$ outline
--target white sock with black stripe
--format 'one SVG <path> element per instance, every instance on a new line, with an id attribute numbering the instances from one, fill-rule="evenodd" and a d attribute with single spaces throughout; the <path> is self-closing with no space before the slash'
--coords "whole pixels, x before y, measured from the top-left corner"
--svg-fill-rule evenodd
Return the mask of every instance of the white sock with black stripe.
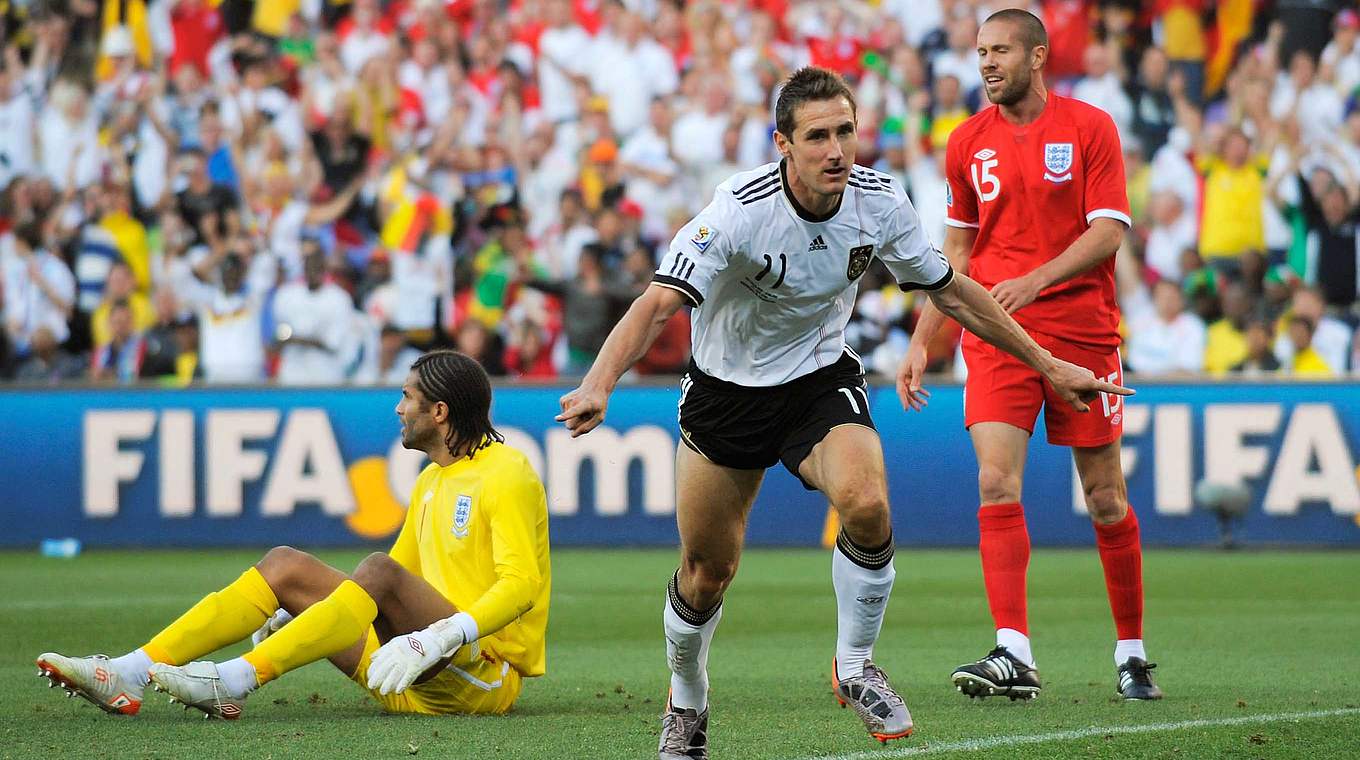
<path id="1" fill-rule="evenodd" d="M 706 669 L 709 649 L 713 635 L 721 618 L 721 601 L 706 611 L 692 609 L 678 594 L 678 571 L 670 580 L 663 618 L 663 622 L 667 644 L 667 661 L 672 673 L 670 702 L 672 706 L 678 708 L 691 708 L 702 714 L 707 705 L 708 678 Z"/>
<path id="2" fill-rule="evenodd" d="M 864 662 L 871 657 L 874 644 L 878 637 L 895 577 L 893 562 L 894 548 L 892 540 L 877 549 L 866 549 L 852 542 L 843 531 L 838 536 L 832 559 L 832 578 L 837 600 L 838 628 L 836 655 L 836 675 L 841 679 L 862 677 Z"/>

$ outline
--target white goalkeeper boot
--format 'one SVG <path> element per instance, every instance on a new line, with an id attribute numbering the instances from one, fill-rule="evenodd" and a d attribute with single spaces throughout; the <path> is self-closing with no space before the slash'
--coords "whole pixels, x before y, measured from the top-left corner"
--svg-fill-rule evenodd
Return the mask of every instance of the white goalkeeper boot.
<path id="1" fill-rule="evenodd" d="M 169 693 L 171 703 L 182 703 L 186 710 L 191 707 L 203 712 L 206 718 L 216 717 L 228 720 L 238 719 L 242 715 L 244 698 L 234 698 L 224 686 L 215 663 L 204 661 L 196 661 L 183 666 L 174 666 L 158 663 L 151 666 L 150 679 L 156 691 Z"/>

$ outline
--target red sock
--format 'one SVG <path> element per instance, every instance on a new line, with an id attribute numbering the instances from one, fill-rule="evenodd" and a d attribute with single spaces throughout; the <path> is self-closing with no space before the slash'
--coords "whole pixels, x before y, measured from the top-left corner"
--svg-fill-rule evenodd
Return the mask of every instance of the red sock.
<path id="1" fill-rule="evenodd" d="M 1118 639 L 1142 639 L 1143 598 L 1140 533 L 1136 514 L 1130 507 L 1125 517 L 1117 523 L 1106 525 L 1093 523 Z"/>
<path id="2" fill-rule="evenodd" d="M 1025 522 L 1023 508 L 1020 503 L 981 506 L 978 513 L 980 533 L 979 547 L 986 591 L 992 616 L 997 629 L 1010 628 L 1027 635 L 1026 576 L 1030 553 L 1030 541 Z"/>

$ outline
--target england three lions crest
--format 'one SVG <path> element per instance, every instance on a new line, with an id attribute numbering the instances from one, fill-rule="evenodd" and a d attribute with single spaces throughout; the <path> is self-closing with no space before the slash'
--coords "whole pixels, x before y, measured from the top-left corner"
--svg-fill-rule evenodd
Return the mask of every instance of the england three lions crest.
<path id="1" fill-rule="evenodd" d="M 459 538 L 465 538 L 468 534 L 468 525 L 470 521 L 472 508 L 472 500 L 471 496 L 465 495 L 458 495 L 456 502 L 452 530 L 453 535 Z"/>
<path id="2" fill-rule="evenodd" d="M 1057 183 L 1069 181 L 1072 177 L 1070 171 L 1073 159 L 1073 143 L 1044 143 L 1045 180 Z"/>
<path id="3" fill-rule="evenodd" d="M 865 245 L 851 248 L 848 255 L 847 276 L 850 281 L 854 281 L 866 271 L 872 259 L 873 245 Z"/>

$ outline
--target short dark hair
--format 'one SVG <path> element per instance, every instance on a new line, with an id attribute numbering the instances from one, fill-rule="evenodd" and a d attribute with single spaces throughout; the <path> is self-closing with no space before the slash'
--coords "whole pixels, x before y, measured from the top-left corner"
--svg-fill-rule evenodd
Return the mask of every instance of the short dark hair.
<path id="1" fill-rule="evenodd" d="M 830 100 L 843 97 L 848 101 L 853 115 L 857 110 L 854 94 L 847 83 L 835 72 L 820 67 L 808 66 L 795 71 L 784 83 L 778 95 L 775 111 L 777 130 L 791 141 L 796 128 L 795 115 L 797 108 L 807 102 Z"/>
<path id="2" fill-rule="evenodd" d="M 27 221 L 18 225 L 14 230 L 15 237 L 25 243 L 25 245 L 34 252 L 43 247 L 43 234 L 42 229 L 39 223 L 35 221 Z"/>
<path id="3" fill-rule="evenodd" d="M 994 21 L 1007 21 L 1015 24 L 1018 28 L 1020 40 L 1027 53 L 1041 45 L 1047 47 L 1049 43 L 1046 29 L 1040 19 L 1032 13 L 1026 10 L 1015 8 L 1010 8 L 996 11 L 988 17 L 984 23 L 990 23 Z"/>
<path id="4" fill-rule="evenodd" d="M 444 442 L 451 452 L 456 444 L 463 443 L 469 445 L 465 455 L 470 459 L 479 450 L 495 442 L 503 442 L 504 438 L 490 423 L 491 386 L 487 373 L 477 361 L 459 352 L 451 350 L 436 350 L 425 354 L 415 361 L 411 368 L 417 375 L 416 385 L 429 402 L 444 402 L 449 408 L 449 431 Z"/>

